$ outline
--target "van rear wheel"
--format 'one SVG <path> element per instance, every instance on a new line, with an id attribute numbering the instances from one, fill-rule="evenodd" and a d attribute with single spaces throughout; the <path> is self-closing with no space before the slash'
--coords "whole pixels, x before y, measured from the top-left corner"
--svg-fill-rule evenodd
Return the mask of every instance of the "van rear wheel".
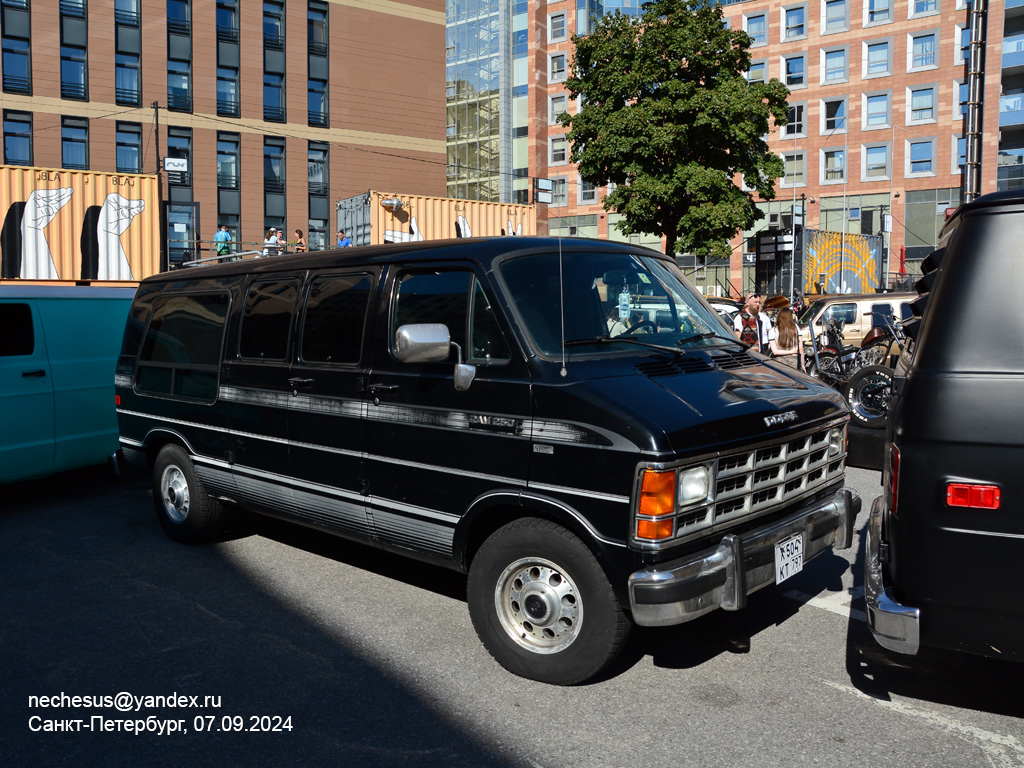
<path id="1" fill-rule="evenodd" d="M 153 468 L 153 499 L 158 518 L 165 532 L 173 539 L 187 543 L 193 543 L 210 538 L 220 530 L 222 521 L 222 506 L 209 496 L 196 474 L 188 454 L 178 445 L 166 445 L 159 452 Z"/>
<path id="2" fill-rule="evenodd" d="M 620 605 L 605 574 L 592 553 L 580 539 L 561 525 L 528 517 L 505 525 L 485 541 L 471 563 L 467 588 L 469 612 L 478 635 L 489 653 L 507 670 L 522 677 L 558 685 L 573 685 L 591 678 L 612 662 L 627 641 L 631 624 Z"/>

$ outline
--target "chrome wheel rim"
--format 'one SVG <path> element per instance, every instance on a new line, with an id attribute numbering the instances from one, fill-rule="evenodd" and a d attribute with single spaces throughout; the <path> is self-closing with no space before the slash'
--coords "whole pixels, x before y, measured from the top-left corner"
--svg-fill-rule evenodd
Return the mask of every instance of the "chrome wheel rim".
<path id="1" fill-rule="evenodd" d="M 863 379 L 854 396 L 851 406 L 861 415 L 868 418 L 879 418 L 886 416 L 890 393 L 890 383 L 887 378 L 879 375 L 874 375 Z"/>
<path id="2" fill-rule="evenodd" d="M 165 514 L 175 523 L 181 524 L 188 516 L 190 504 L 190 495 L 187 480 L 181 470 L 176 465 L 169 465 L 164 470 L 161 476 L 160 489 L 162 503 Z"/>
<path id="3" fill-rule="evenodd" d="M 499 620 L 503 629 L 517 645 L 532 652 L 546 654 L 563 651 L 578 637 L 583 619 L 583 607 L 579 591 L 571 577 L 555 563 L 541 558 L 522 558 L 510 564 L 499 577 L 495 591 L 495 603 Z"/>

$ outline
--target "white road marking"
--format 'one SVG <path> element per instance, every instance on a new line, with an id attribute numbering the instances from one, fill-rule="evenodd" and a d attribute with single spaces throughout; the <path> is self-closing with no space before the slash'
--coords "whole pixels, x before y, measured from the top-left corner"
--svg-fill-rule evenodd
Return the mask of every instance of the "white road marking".
<path id="1" fill-rule="evenodd" d="M 826 680 L 826 684 L 838 690 L 853 694 L 861 698 L 869 700 L 886 709 L 917 718 L 940 730 L 973 743 L 979 747 L 995 768 L 1018 768 L 1024 764 L 1024 745 L 1016 737 L 996 733 L 962 723 L 944 715 L 926 710 L 898 701 L 887 701 L 870 696 L 849 685 L 837 683 Z"/>
<path id="2" fill-rule="evenodd" d="M 866 615 L 864 611 L 851 608 L 853 600 L 863 597 L 864 593 L 863 585 L 839 592 L 833 592 L 817 596 L 811 596 L 796 590 L 787 592 L 783 595 L 802 604 L 806 604 L 832 612 L 847 618 L 851 618 L 861 621 L 866 621 Z"/>

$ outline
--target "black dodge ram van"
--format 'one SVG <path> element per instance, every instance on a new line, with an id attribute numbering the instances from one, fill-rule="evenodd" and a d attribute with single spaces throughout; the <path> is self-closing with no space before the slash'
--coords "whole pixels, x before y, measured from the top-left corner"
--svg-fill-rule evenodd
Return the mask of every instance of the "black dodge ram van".
<path id="1" fill-rule="evenodd" d="M 1024 338 L 1020 314 L 1024 269 L 1024 191 L 986 195 L 962 207 L 945 223 L 937 249 L 923 261 L 924 277 L 916 284 L 921 295 L 911 307 L 919 318 L 903 326 L 912 341 L 898 364 L 887 426 L 888 458 L 883 474 L 884 494 L 873 502 L 868 530 L 865 582 L 869 627 L 882 647 L 913 655 L 923 646 L 939 647 L 1006 659 L 1024 660 L 1024 608 L 1017 593 L 1018 565 L 1024 554 Z"/>
<path id="2" fill-rule="evenodd" d="M 511 237 L 369 247 L 193 267 L 143 280 L 129 315 L 115 379 L 123 456 L 152 473 L 156 510 L 166 533 L 181 541 L 197 541 L 216 531 L 224 504 L 296 521 L 468 573 L 468 605 L 475 628 L 492 656 L 514 673 L 559 685 L 583 681 L 604 668 L 624 645 L 630 626 L 679 624 L 719 607 L 741 609 L 750 593 L 798 572 L 806 561 L 832 547 L 849 547 L 860 499 L 844 487 L 848 413 L 838 392 L 747 350 L 663 254 L 610 242 Z M 623 319 L 648 318 L 626 329 Z"/>

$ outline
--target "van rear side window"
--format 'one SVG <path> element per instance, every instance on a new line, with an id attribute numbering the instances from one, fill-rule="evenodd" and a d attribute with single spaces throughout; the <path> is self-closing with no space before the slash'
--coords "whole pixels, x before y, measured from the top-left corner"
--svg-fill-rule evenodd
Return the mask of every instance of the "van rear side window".
<path id="1" fill-rule="evenodd" d="M 32 354 L 34 350 L 34 331 L 31 310 L 27 304 L 19 303 L 0 303 L 0 356 L 27 356 Z"/>
<path id="2" fill-rule="evenodd" d="M 249 287 L 242 323 L 239 347 L 239 353 L 242 358 L 277 361 L 282 361 L 287 357 L 289 336 L 298 289 L 297 281 L 256 281 Z"/>
<path id="3" fill-rule="evenodd" d="M 225 294 L 168 295 L 157 302 L 140 354 L 136 377 L 136 387 L 143 392 L 191 400 L 212 401 L 216 398 L 218 377 L 226 314 L 229 306 L 229 296 Z"/>
<path id="4" fill-rule="evenodd" d="M 341 364 L 355 364 L 359 362 L 369 297 L 373 286 L 370 275 L 365 274 L 325 276 L 315 279 L 309 289 L 302 329 L 300 356 L 304 362 Z"/>

